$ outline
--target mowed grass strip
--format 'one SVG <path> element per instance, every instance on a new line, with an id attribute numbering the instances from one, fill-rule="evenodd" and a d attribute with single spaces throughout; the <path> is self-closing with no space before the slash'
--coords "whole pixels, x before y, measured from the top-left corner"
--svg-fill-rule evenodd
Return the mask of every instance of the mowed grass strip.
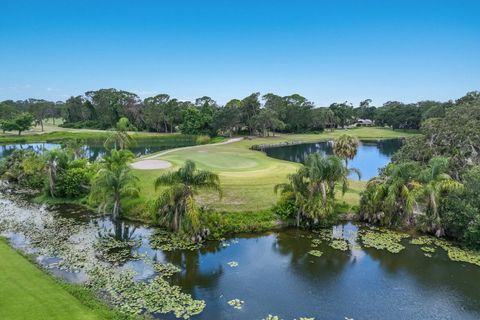
<path id="1" fill-rule="evenodd" d="M 145 203 L 157 196 L 158 192 L 154 190 L 153 185 L 155 178 L 167 170 L 175 170 L 187 160 L 193 160 L 197 165 L 199 169 L 209 170 L 219 174 L 224 194 L 220 201 L 215 193 L 204 192 L 199 195 L 198 199 L 201 205 L 207 206 L 215 210 L 231 212 L 264 210 L 272 207 L 276 202 L 278 198 L 273 189 L 276 184 L 286 182 L 288 174 L 295 172 L 300 165 L 296 163 L 274 159 L 267 156 L 262 152 L 249 149 L 254 145 L 301 141 L 310 142 L 332 139 L 342 134 L 347 133 L 362 139 L 380 139 L 404 137 L 414 135 L 413 133 L 403 132 L 380 128 L 356 128 L 358 129 L 329 131 L 319 134 L 304 134 L 278 135 L 274 137 L 247 139 L 229 144 L 217 145 L 207 145 L 189 149 L 181 150 L 158 156 L 158 159 L 170 161 L 173 165 L 171 168 L 163 170 L 136 170 L 136 174 L 140 178 L 141 194 L 140 203 Z M 350 190 L 342 197 L 340 192 L 337 192 L 337 198 L 352 206 L 358 205 L 360 192 L 364 189 L 365 183 L 352 181 Z"/>
<path id="2" fill-rule="evenodd" d="M 40 270 L 24 257 L 8 246 L 4 239 L 0 239 L 0 319 L 5 320 L 21 320 L 25 319 L 48 320 L 102 319 L 96 313 L 85 306 L 48 275 Z"/>

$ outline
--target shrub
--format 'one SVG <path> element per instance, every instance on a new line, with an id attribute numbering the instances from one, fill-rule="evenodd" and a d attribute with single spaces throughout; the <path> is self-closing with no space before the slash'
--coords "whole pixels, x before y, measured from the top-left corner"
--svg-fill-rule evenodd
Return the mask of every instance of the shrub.
<path id="1" fill-rule="evenodd" d="M 201 135 L 197 137 L 196 142 L 197 145 L 201 145 L 208 144 L 211 140 L 211 138 L 207 135 Z"/>
<path id="2" fill-rule="evenodd" d="M 40 156 L 39 156 L 34 152 L 30 150 L 14 150 L 12 154 L 3 160 L 0 169 L 0 173 L 3 178 L 10 182 L 16 183 L 21 186 L 33 189 L 40 190 L 45 186 L 45 179 L 43 174 L 44 170 L 44 164 Z"/>
<path id="3" fill-rule="evenodd" d="M 88 168 L 77 167 L 73 167 L 68 169 L 59 175 L 56 186 L 56 192 L 59 197 L 72 198 L 78 198 L 87 195 L 89 191 L 90 185 L 90 173 Z"/>
<path id="4" fill-rule="evenodd" d="M 289 192 L 282 194 L 279 200 L 273 209 L 273 212 L 281 218 L 281 219 L 286 221 L 291 219 L 294 218 L 296 209 L 293 193 Z"/>

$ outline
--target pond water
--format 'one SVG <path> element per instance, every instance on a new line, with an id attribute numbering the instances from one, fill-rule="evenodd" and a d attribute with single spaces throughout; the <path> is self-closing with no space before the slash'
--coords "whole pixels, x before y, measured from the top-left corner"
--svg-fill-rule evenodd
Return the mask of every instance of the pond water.
<path id="1" fill-rule="evenodd" d="M 81 250 L 82 256 L 95 264 L 99 263 L 94 243 L 101 237 L 111 233 L 118 239 L 139 241 L 139 245 L 132 250 L 140 257 L 111 268 L 117 270 L 134 269 L 136 281 L 147 281 L 156 275 L 149 261 L 164 263 L 170 262 L 182 270 L 171 278 L 171 282 L 180 286 L 183 291 L 207 303 L 203 312 L 191 319 L 264 319 L 269 313 L 286 320 L 303 317 L 324 319 L 480 319 L 480 267 L 472 264 L 451 261 L 442 249 L 438 249 L 428 258 L 418 245 L 409 244 L 410 239 L 403 239 L 404 250 L 396 254 L 383 250 L 366 247 L 359 236 L 370 227 L 348 223 L 317 233 L 290 229 L 260 234 L 242 234 L 220 241 L 209 241 L 199 249 L 166 251 L 153 249 L 150 240 L 154 229 L 122 221 L 114 223 L 107 217 L 92 217 L 82 209 L 73 206 L 39 207 L 0 195 L 0 225 L 14 247 L 37 254 L 37 261 L 56 275 L 73 282 L 82 282 L 86 280 L 84 271 L 68 272 L 51 263 L 60 261 L 61 257 L 36 251 L 35 247 L 20 230 L 12 231 L 12 221 L 23 223 L 27 221 L 40 224 L 57 219 L 64 219 L 78 225 L 69 240 L 74 248 Z M 349 247 L 344 251 L 331 247 L 332 239 L 345 239 Z M 245 302 L 240 309 L 235 309 L 227 303 L 234 298 Z M 172 314 L 157 316 L 162 319 L 174 319 Z M 310 254 L 311 250 L 319 250 L 321 257 Z"/>
<path id="2" fill-rule="evenodd" d="M 368 180 L 378 175 L 378 170 L 389 163 L 393 154 L 402 146 L 403 140 L 399 139 L 386 139 L 388 140 L 368 141 L 361 141 L 358 150 L 357 154 L 354 159 L 349 161 L 349 166 L 360 170 L 362 180 Z M 325 155 L 329 155 L 333 154 L 333 141 L 326 141 L 324 142 L 310 143 L 264 148 L 263 151 L 269 156 L 275 158 L 294 162 L 303 163 L 309 154 L 318 153 Z M 351 179 L 358 179 L 358 176 L 352 174 Z"/>
<path id="3" fill-rule="evenodd" d="M 165 150 L 180 147 L 195 145 L 195 139 L 188 137 L 179 137 L 174 139 L 154 139 L 150 138 L 140 139 L 135 139 L 133 144 L 128 148 L 137 156 L 141 156 Z M 18 143 L 16 144 L 0 144 L 0 159 L 9 155 L 16 149 L 21 149 L 32 150 L 39 153 L 43 152 L 45 150 L 50 150 L 61 147 L 61 143 Z M 90 160 L 94 160 L 104 155 L 105 151 L 103 141 L 87 140 L 84 147 L 85 154 Z"/>

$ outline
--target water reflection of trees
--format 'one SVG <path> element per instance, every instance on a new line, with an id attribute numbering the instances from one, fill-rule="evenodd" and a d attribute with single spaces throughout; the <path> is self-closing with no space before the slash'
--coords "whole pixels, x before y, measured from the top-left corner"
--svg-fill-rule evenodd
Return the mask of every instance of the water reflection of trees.
<path id="1" fill-rule="evenodd" d="M 311 245 L 311 239 L 306 238 L 308 233 L 296 230 L 291 230 L 278 233 L 276 241 L 272 246 L 272 250 L 284 256 L 289 256 L 291 270 L 297 274 L 308 279 L 330 280 L 336 277 L 342 273 L 345 267 L 350 260 L 350 256 L 348 252 L 344 252 L 333 249 L 323 242 L 317 247 L 313 248 Z M 319 250 L 324 253 L 320 258 L 312 256 L 308 252 L 313 249 Z"/>
<path id="2" fill-rule="evenodd" d="M 128 241 L 133 240 L 137 238 L 135 232 L 138 228 L 136 226 L 128 222 L 123 221 L 119 219 L 117 220 L 105 219 L 101 219 L 96 221 L 98 228 L 98 234 L 99 238 L 105 238 L 110 237 L 116 240 L 121 241 Z"/>
<path id="3" fill-rule="evenodd" d="M 333 154 L 332 141 L 326 141 L 328 142 L 311 143 L 277 147 L 265 149 L 267 155 L 272 157 L 299 163 L 303 163 L 308 155 L 314 153 L 318 153 L 326 155 L 330 155 Z M 403 139 L 385 139 L 387 140 L 369 141 L 362 141 L 360 148 L 361 151 L 362 146 L 376 147 L 381 155 L 388 157 L 391 157 L 403 144 Z"/>
<path id="4" fill-rule="evenodd" d="M 212 264 L 200 263 L 201 257 L 208 254 L 213 254 L 218 252 L 222 249 L 219 242 L 216 241 L 208 242 L 198 250 L 181 250 L 167 251 L 163 252 L 166 261 L 180 267 L 182 271 L 172 276 L 172 282 L 191 292 L 195 287 L 212 288 L 218 286 L 218 281 L 223 273 L 223 267 L 217 263 L 219 261 L 213 261 Z"/>
<path id="5" fill-rule="evenodd" d="M 378 140 L 375 144 L 381 154 L 390 157 L 396 152 L 399 150 L 402 145 L 403 145 L 404 141 L 403 139 L 385 139 L 383 140 Z"/>
<path id="6" fill-rule="evenodd" d="M 414 246 L 406 243 L 406 248 L 396 255 L 385 251 L 366 247 L 365 251 L 371 258 L 379 263 L 383 271 L 392 276 L 397 275 L 402 272 L 408 273 L 409 279 L 413 280 L 419 285 L 426 289 L 438 292 L 457 292 L 466 298 L 461 300 L 474 310 L 480 310 L 480 292 L 477 286 L 472 284 L 480 282 L 480 268 L 476 266 L 450 261 L 443 249 L 438 248 L 433 258 L 429 258 L 424 255 L 419 246 Z"/>

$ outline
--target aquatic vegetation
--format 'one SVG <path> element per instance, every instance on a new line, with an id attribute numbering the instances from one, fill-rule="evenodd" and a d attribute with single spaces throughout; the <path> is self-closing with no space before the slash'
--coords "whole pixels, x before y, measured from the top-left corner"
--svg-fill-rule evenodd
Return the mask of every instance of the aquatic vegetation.
<path id="1" fill-rule="evenodd" d="M 227 263 L 229 266 L 233 268 L 233 267 L 237 267 L 239 265 L 238 262 L 234 261 L 231 261 Z"/>
<path id="2" fill-rule="evenodd" d="M 319 237 L 320 240 L 329 241 L 332 239 L 332 230 L 330 229 L 322 229 L 318 231 Z"/>
<path id="3" fill-rule="evenodd" d="M 131 241 L 119 241 L 110 236 L 98 238 L 97 230 L 86 224 L 79 224 L 75 220 L 58 217 L 48 211 L 40 212 L 28 209 L 23 212 L 26 216 L 9 214 L 6 210 L 0 210 L 0 226 L 8 225 L 8 231 L 23 235 L 28 241 L 36 254 L 48 257 L 58 257 L 59 261 L 48 264 L 49 268 L 53 267 L 72 272 L 84 272 L 87 277 L 86 287 L 109 304 L 117 308 L 120 312 L 132 315 L 139 314 L 156 314 L 173 313 L 176 317 L 187 319 L 203 310 L 205 306 L 205 302 L 201 300 L 194 300 L 190 295 L 182 292 L 181 287 L 169 284 L 169 278 L 181 269 L 171 264 L 163 264 L 152 261 L 144 261 L 151 264 L 156 274 L 147 281 L 139 281 L 135 279 L 136 273 L 130 269 L 123 269 L 101 260 L 108 260 L 116 264 L 130 254 L 131 247 L 139 245 L 139 240 Z"/>
<path id="4" fill-rule="evenodd" d="M 169 277 L 181 271 L 182 270 L 178 267 L 170 263 L 162 264 L 164 263 L 153 263 L 153 267 L 157 274 L 163 277 Z"/>
<path id="5" fill-rule="evenodd" d="M 320 239 L 313 239 L 311 242 L 311 246 L 313 247 L 317 247 L 320 243 L 321 245 L 322 240 Z"/>
<path id="6" fill-rule="evenodd" d="M 134 277 L 135 273 L 131 270 L 118 271 L 108 267 L 98 265 L 89 271 L 89 280 L 87 284 L 94 291 L 102 293 L 110 303 L 118 308 L 122 312 L 133 315 L 137 314 L 141 314 L 145 312 L 153 314 L 158 313 L 162 314 L 169 313 L 174 313 L 177 318 L 189 319 L 190 317 L 199 313 L 204 309 L 206 303 L 202 300 L 193 300 L 191 296 L 182 292 L 179 286 L 170 285 L 166 279 L 167 275 L 160 275 L 147 282 L 135 282 Z"/>
<path id="7" fill-rule="evenodd" d="M 402 239 L 410 237 L 409 235 L 397 232 L 383 230 L 376 232 L 372 231 L 368 231 L 360 232 L 361 239 L 364 246 L 370 248 L 375 248 L 381 250 L 386 250 L 392 253 L 397 253 L 403 250 L 405 247 L 400 243 Z"/>
<path id="8" fill-rule="evenodd" d="M 332 240 L 329 244 L 329 246 L 335 249 L 343 251 L 347 251 L 349 246 L 348 247 L 348 242 L 344 240 Z"/>
<path id="9" fill-rule="evenodd" d="M 270 314 L 268 315 L 266 315 L 268 316 L 262 319 L 263 320 L 283 320 L 280 317 L 275 315 L 275 316 Z"/>
<path id="10" fill-rule="evenodd" d="M 242 309 L 242 307 L 244 303 L 244 301 L 237 299 L 231 299 L 233 300 L 229 300 L 227 303 L 231 306 L 236 309 Z"/>
<path id="11" fill-rule="evenodd" d="M 425 247 L 421 247 L 421 250 L 427 253 L 434 253 L 436 251 L 435 248 L 431 247 L 423 246 Z"/>
<path id="12" fill-rule="evenodd" d="M 187 235 L 169 232 L 165 230 L 158 230 L 150 236 L 150 245 L 155 249 L 159 249 L 164 251 L 183 250 L 195 250 L 199 249 L 202 245 L 202 243 L 197 242 L 188 237 Z"/>
<path id="13" fill-rule="evenodd" d="M 110 236 L 100 238 L 94 245 L 96 252 L 97 256 L 104 261 L 114 264 L 122 264 L 130 260 L 136 259 L 132 254 L 132 249 L 140 245 L 140 240 L 126 240 L 124 241 L 118 240 Z"/>
<path id="14" fill-rule="evenodd" d="M 427 236 L 423 236 L 415 239 L 412 239 L 411 243 L 417 245 L 427 245 L 430 247 L 421 247 L 422 251 L 426 252 L 425 256 L 430 257 L 431 253 L 435 252 L 435 248 L 431 246 L 436 246 L 441 248 L 446 251 L 448 256 L 450 260 L 455 261 L 464 262 L 480 266 L 480 252 L 461 248 L 457 247 L 453 244 L 444 240 L 433 237 Z"/>
<path id="15" fill-rule="evenodd" d="M 414 238 L 410 241 L 411 244 L 418 245 L 430 245 L 434 243 L 435 243 L 435 238 L 427 236 L 420 236 L 422 237 Z"/>
<path id="16" fill-rule="evenodd" d="M 480 252 L 477 251 L 467 250 L 452 246 L 449 246 L 447 252 L 449 258 L 453 261 L 457 261 L 469 263 L 479 266 L 480 266 Z"/>
<path id="17" fill-rule="evenodd" d="M 323 255 L 323 252 L 322 252 L 318 250 L 311 250 L 307 253 L 314 256 L 319 257 Z"/>

